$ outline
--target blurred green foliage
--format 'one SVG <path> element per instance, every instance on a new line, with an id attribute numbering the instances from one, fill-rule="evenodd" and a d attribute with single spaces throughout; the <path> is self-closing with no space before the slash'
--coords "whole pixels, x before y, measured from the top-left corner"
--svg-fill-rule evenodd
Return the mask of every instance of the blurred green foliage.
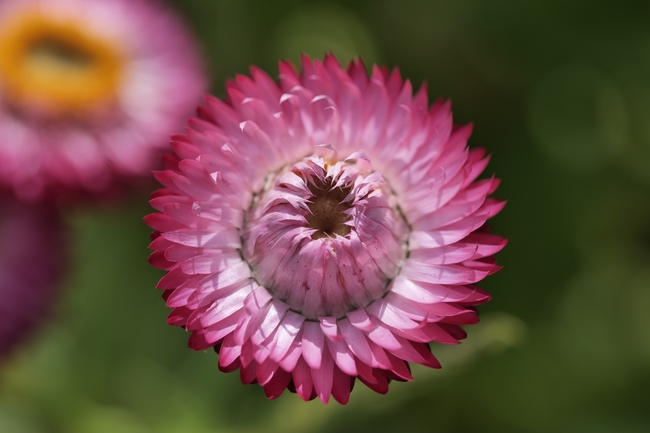
<path id="1" fill-rule="evenodd" d="M 81 210 L 68 214 L 74 237 L 73 264 L 55 319 L 37 338 L 14 354 L 0 374 L 0 431 L 15 433 L 154 433 L 375 431 L 496 432 L 638 433 L 650 431 L 647 390 L 650 385 L 650 94 L 650 2 L 636 1 L 405 0 L 311 1 L 289 0 L 177 0 L 170 3 L 189 21 L 203 47 L 213 80 L 213 93 L 222 94 L 225 80 L 257 64 L 275 76 L 278 58 L 298 59 L 301 50 L 316 58 L 331 50 L 344 62 L 359 54 L 367 61 L 397 66 L 417 85 L 427 80 L 431 99 L 441 96 L 453 99 L 456 122 L 476 124 L 470 145 L 485 147 L 494 157 L 487 170 L 504 180 L 496 195 L 510 201 L 503 212 L 491 221 L 495 232 L 510 238 L 510 245 L 497 257 L 505 269 L 481 283 L 495 298 L 481 309 L 483 321 L 469 330 L 469 338 L 460 346 L 434 348 L 444 367 L 439 371 L 414 368 L 415 383 L 393 383 L 387 396 L 375 395 L 358 383 L 348 406 L 305 403 L 289 393 L 270 403 L 258 386 L 242 386 L 237 375 L 218 372 L 216 354 L 189 351 L 183 330 L 165 325 L 167 310 L 154 287 L 161 274 L 146 263 L 149 230 L 140 219 L 148 212 L 146 191 L 135 192 L 131 202 L 118 209 Z"/>

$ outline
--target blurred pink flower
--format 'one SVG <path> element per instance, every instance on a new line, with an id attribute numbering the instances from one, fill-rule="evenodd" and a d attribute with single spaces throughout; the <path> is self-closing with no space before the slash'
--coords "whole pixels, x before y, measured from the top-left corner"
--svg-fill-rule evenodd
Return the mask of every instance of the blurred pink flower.
<path id="1" fill-rule="evenodd" d="M 207 83 L 196 46 L 177 16 L 152 0 L 0 0 L 0 161 L 0 189 L 12 191 L 24 200 L 38 200 L 52 196 L 105 193 L 120 182 L 144 175 L 152 168 L 155 156 L 195 107 Z"/>
<path id="2" fill-rule="evenodd" d="M 471 127 L 453 127 L 449 103 L 439 101 L 429 108 L 425 86 L 414 97 L 410 81 L 403 81 L 399 73 L 374 66 L 370 78 L 360 60 L 352 63 L 346 72 L 330 54 L 322 63 L 304 58 L 300 75 L 289 63 L 281 62 L 279 86 L 257 67 L 251 70 L 252 78 L 240 76 L 227 84 L 227 102 L 208 97 L 185 134 L 172 137 L 173 154 L 164 158 L 166 169 L 156 175 L 165 188 L 154 193 L 151 203 L 159 212 L 145 217 L 155 232 L 150 263 L 169 272 L 158 284 L 171 311 L 168 322 L 190 331 L 189 347 L 199 351 L 213 346 L 219 354 L 219 368 L 224 371 L 240 370 L 243 383 L 260 383 L 269 398 L 276 398 L 288 387 L 306 401 L 318 397 L 325 403 L 332 397 L 346 404 L 355 378 L 381 394 L 387 392 L 389 380 L 412 381 L 409 362 L 440 368 L 428 343 L 456 344 L 467 335 L 459 326 L 479 321 L 473 306 L 488 301 L 491 297 L 473 284 L 499 269 L 492 257 L 506 242 L 482 229 L 487 219 L 499 212 L 505 203 L 488 197 L 499 184 L 495 178 L 474 181 L 489 163 L 482 149 L 467 150 Z"/>
<path id="3" fill-rule="evenodd" d="M 64 227 L 55 208 L 32 205 L 25 205 L 12 200 L 0 201 L 0 359 L 4 358 L 14 346 L 30 335 L 38 325 L 46 319 L 58 293 L 58 286 L 63 273 L 66 257 Z"/>

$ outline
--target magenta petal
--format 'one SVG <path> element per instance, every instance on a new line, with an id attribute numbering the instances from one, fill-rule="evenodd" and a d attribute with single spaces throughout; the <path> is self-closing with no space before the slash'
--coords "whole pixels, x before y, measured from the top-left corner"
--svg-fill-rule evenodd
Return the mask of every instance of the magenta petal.
<path id="1" fill-rule="evenodd" d="M 190 315 L 194 311 L 187 308 L 182 307 L 178 307 L 173 309 L 169 314 L 167 318 L 167 323 L 174 326 L 185 326 Z"/>
<path id="2" fill-rule="evenodd" d="M 257 380 L 260 385 L 264 386 L 270 382 L 273 378 L 277 371 L 283 371 L 279 367 L 278 363 L 272 360 L 267 358 L 264 362 L 258 364 L 256 371 L 257 371 Z"/>
<path id="3" fill-rule="evenodd" d="M 334 363 L 332 358 L 327 350 L 324 350 L 320 367 L 319 369 L 312 368 L 311 373 L 315 391 L 316 391 L 317 395 L 323 403 L 328 403 L 331 395 L 333 382 L 333 377 Z"/>
<path id="4" fill-rule="evenodd" d="M 351 386 L 354 379 L 347 374 L 340 370 L 335 364 L 333 371 L 332 395 L 337 402 L 344 405 L 348 403 L 350 396 Z M 356 368 L 355 370 L 355 376 L 356 374 Z"/>
<path id="5" fill-rule="evenodd" d="M 280 368 L 278 368 L 275 373 L 272 377 L 264 386 L 265 393 L 269 399 L 274 399 L 279 397 L 284 391 L 287 387 L 292 378 L 291 372 L 289 373 Z"/>
<path id="6" fill-rule="evenodd" d="M 239 359 L 241 352 L 241 346 L 236 343 L 233 337 L 233 334 L 230 334 L 223 339 L 219 352 L 219 365 L 225 367 L 230 365 Z"/>
<path id="7" fill-rule="evenodd" d="M 201 350 L 205 350 L 213 346 L 214 343 L 207 340 L 206 335 L 207 329 L 199 329 L 201 330 L 193 331 L 188 341 L 188 346 L 190 349 L 199 351 Z"/>
<path id="8" fill-rule="evenodd" d="M 386 353 L 391 363 L 391 369 L 387 372 L 397 380 L 408 381 L 412 381 L 413 379 L 409 366 L 407 362 L 391 354 L 392 353 Z"/>
<path id="9" fill-rule="evenodd" d="M 364 370 L 363 373 L 360 367 L 358 369 L 360 373 L 358 377 L 364 384 L 374 391 L 380 394 L 386 394 L 389 388 L 388 385 L 388 381 L 385 374 L 382 370 L 374 369 Z"/>
<path id="10" fill-rule="evenodd" d="M 305 401 L 311 400 L 311 398 L 313 387 L 313 383 L 311 373 L 311 368 L 306 364 L 304 360 L 300 359 L 293 370 L 292 375 L 293 380 L 296 391 L 301 398 Z"/>
<path id="11" fill-rule="evenodd" d="M 256 374 L 257 370 L 257 363 L 253 360 L 250 364 L 246 365 L 242 365 L 240 371 L 240 378 L 243 384 L 249 384 L 257 382 Z"/>

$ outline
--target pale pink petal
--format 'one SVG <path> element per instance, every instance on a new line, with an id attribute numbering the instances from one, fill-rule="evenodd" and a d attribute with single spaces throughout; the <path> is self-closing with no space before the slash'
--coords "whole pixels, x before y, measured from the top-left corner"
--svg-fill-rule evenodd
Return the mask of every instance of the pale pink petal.
<path id="1" fill-rule="evenodd" d="M 327 344 L 331 355 L 337 367 L 346 374 L 353 377 L 357 375 L 355 360 L 355 357 L 347 346 L 344 341 L 339 341 L 335 342 L 328 339 Z"/>
<path id="2" fill-rule="evenodd" d="M 311 369 L 319 369 L 321 365 L 323 357 L 323 350 L 325 346 L 325 338 L 318 323 L 308 321 L 304 323 L 302 346 L 303 357 Z"/>

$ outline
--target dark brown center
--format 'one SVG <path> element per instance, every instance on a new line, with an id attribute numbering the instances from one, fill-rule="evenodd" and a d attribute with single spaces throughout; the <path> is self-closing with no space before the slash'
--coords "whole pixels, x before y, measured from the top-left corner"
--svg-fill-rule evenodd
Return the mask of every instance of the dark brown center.
<path id="1" fill-rule="evenodd" d="M 350 192 L 349 188 L 332 188 L 332 184 L 328 182 L 309 186 L 313 196 L 309 205 L 311 214 L 306 217 L 308 224 L 313 228 L 318 230 L 311 237 L 315 239 L 330 237 L 335 235 L 344 236 L 350 232 L 350 227 L 344 224 L 351 218 L 344 212 L 352 207 L 343 201 Z"/>

